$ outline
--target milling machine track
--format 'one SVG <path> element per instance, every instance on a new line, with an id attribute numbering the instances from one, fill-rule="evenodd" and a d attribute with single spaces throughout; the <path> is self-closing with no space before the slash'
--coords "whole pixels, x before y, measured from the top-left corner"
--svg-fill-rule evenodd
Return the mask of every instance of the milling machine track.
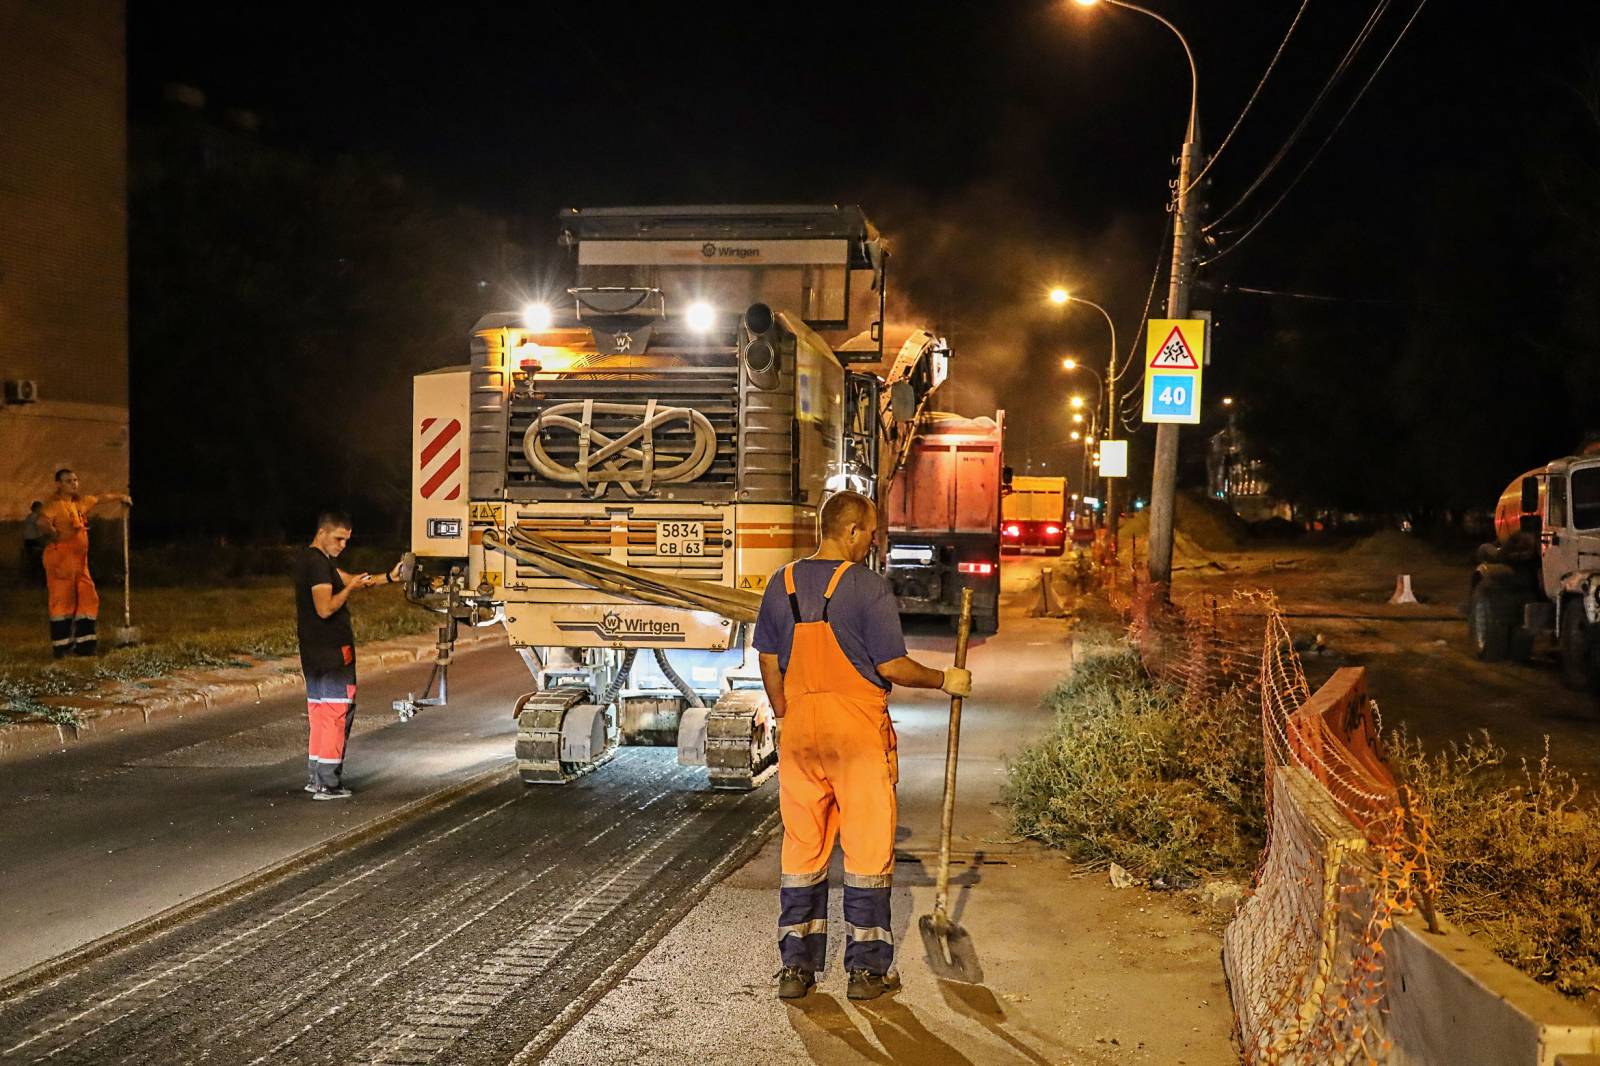
<path id="1" fill-rule="evenodd" d="M 589 702 L 592 698 L 588 690 L 574 687 L 526 694 L 518 702 L 515 714 L 518 724 L 516 752 L 519 773 L 524 784 L 563 784 L 593 770 L 608 761 L 617 750 L 606 720 L 605 709 Z"/>

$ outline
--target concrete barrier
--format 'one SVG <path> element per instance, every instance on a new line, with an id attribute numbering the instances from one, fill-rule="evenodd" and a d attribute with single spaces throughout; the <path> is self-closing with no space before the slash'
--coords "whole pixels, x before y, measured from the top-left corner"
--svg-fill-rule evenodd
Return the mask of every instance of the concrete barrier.
<path id="1" fill-rule="evenodd" d="M 1304 1066 L 1321 1066 L 1320 1060 L 1307 1057 L 1299 1041 L 1347 972 L 1367 914 L 1377 871 L 1363 833 L 1339 809 L 1322 785 L 1300 767 L 1281 768 L 1274 803 L 1273 845 L 1256 891 L 1244 901 L 1224 936 L 1224 961 L 1234 1006 L 1244 1033 L 1267 1033 L 1261 1059 L 1269 1046 L 1280 1062 Z M 1429 933 L 1420 915 L 1399 916 L 1381 938 L 1382 996 L 1375 1010 L 1354 1006 L 1353 1025 L 1382 1033 L 1388 1066 L 1600 1066 L 1600 1017 L 1507 964 L 1484 945 L 1440 917 L 1440 933 Z M 1339 918 L 1329 928 L 1319 914 L 1331 900 L 1338 900 Z M 1253 948 L 1274 944 L 1272 965 L 1263 970 Z M 1286 987 L 1294 993 L 1286 1004 L 1269 995 Z M 1275 1025 L 1265 1010 L 1290 1009 Z M 1307 883 L 1312 871 L 1322 873 L 1325 884 Z"/>
<path id="2" fill-rule="evenodd" d="M 1415 915 L 1400 919 L 1385 936 L 1385 1007 L 1388 1033 L 1393 1049 L 1388 1062 L 1399 1066 L 1416 1064 L 1469 1066 L 1600 1066 L 1600 1018 L 1500 960 L 1485 946 L 1441 919 L 1442 934 L 1430 934 Z"/>

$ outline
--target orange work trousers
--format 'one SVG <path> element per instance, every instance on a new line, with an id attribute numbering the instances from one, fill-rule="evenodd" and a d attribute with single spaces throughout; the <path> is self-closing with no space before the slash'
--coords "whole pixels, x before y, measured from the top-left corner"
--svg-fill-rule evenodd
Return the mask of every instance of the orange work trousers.
<path id="1" fill-rule="evenodd" d="M 845 874 L 846 968 L 887 972 L 894 952 L 888 912 L 897 816 L 898 746 L 887 708 L 887 692 L 863 677 L 844 653 L 826 617 L 828 604 L 850 562 L 836 569 L 825 592 L 823 618 L 807 622 L 800 617 L 791 564 L 783 573 L 796 623 L 784 681 L 785 709 L 779 753 L 780 811 L 784 827 L 780 889 L 780 951 L 784 964 L 817 971 L 825 954 L 827 907 L 827 867 L 836 841 L 843 846 Z"/>
<path id="2" fill-rule="evenodd" d="M 68 653 L 91 655 L 98 649 L 96 627 L 99 608 L 99 596 L 89 571 L 86 537 L 81 544 L 75 539 L 48 544 L 43 551 L 43 565 L 46 577 L 52 649 L 57 658 Z"/>

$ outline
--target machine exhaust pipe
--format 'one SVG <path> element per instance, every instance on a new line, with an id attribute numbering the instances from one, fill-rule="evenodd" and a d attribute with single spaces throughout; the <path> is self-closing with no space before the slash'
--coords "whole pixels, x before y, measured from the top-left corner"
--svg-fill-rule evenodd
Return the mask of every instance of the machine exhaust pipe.
<path id="1" fill-rule="evenodd" d="M 774 389 L 779 385 L 780 371 L 780 354 L 788 334 L 778 322 L 772 309 L 767 304 L 758 302 L 747 308 L 740 319 L 737 342 L 741 361 L 751 385 L 764 390 Z"/>

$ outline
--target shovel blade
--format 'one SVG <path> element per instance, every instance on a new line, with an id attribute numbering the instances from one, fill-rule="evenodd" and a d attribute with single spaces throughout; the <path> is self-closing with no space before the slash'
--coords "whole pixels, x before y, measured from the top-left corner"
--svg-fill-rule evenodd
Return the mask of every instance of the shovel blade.
<path id="1" fill-rule="evenodd" d="M 959 925 L 940 912 L 922 916 L 918 921 L 928 966 L 937 977 L 966 984 L 981 984 L 983 978 L 982 969 L 971 936 Z"/>
<path id="2" fill-rule="evenodd" d="M 113 644 L 117 647 L 128 647 L 140 644 L 142 636 L 140 627 L 119 627 L 114 631 Z"/>

